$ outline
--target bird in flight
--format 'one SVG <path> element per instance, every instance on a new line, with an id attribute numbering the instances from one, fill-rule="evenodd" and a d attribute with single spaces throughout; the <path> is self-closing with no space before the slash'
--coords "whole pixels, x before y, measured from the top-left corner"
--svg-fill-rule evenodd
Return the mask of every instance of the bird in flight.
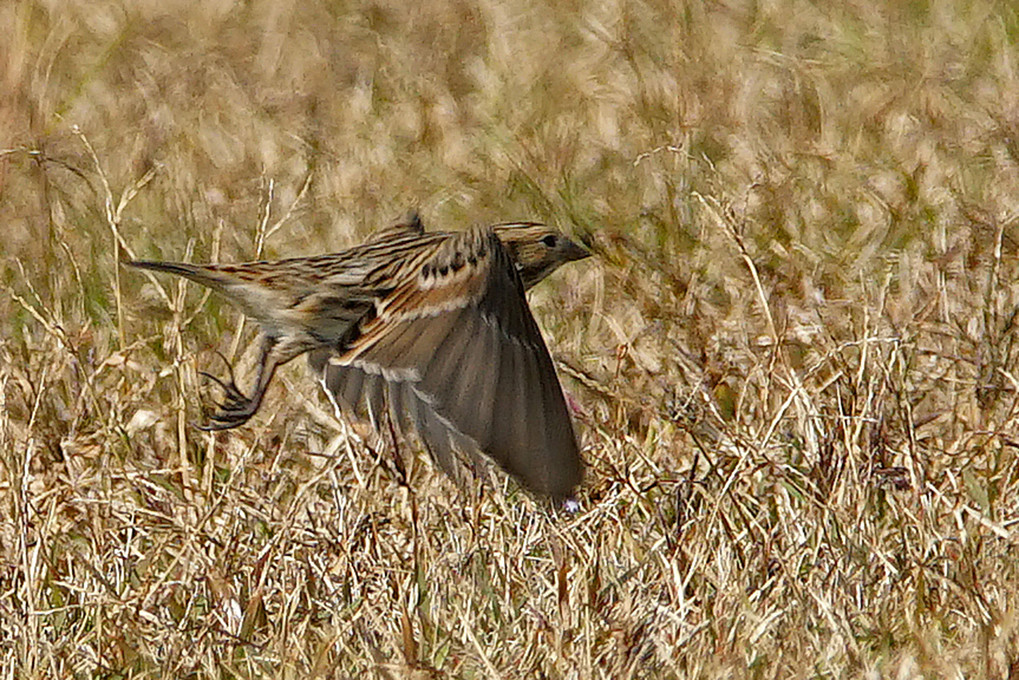
<path id="1" fill-rule="evenodd" d="M 238 388 L 231 374 L 226 381 L 204 374 L 222 387 L 226 397 L 203 430 L 224 430 L 242 425 L 258 410 L 276 369 L 305 352 L 325 388 L 347 409 L 364 403 L 375 424 L 387 406 L 392 422 L 403 431 L 408 422 L 441 468 L 455 478 L 461 478 L 458 455 L 487 455 L 534 492 L 557 499 L 566 499 L 582 477 L 582 464 L 569 414 L 549 352 L 528 306 L 525 292 L 562 265 L 590 254 L 554 228 L 535 222 L 505 223 L 458 232 L 426 231 L 413 211 L 403 221 L 351 249 L 332 254 L 239 264 L 195 264 L 147 261 L 124 262 L 128 266 L 180 275 L 222 294 L 260 325 L 262 343 L 255 384 L 249 397 Z"/>

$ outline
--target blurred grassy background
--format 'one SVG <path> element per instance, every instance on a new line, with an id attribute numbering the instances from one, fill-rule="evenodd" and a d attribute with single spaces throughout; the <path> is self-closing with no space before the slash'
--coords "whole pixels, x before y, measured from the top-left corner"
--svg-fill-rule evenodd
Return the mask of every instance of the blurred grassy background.
<path id="1" fill-rule="evenodd" d="M 435 0 L 411 8 L 396 2 L 8 0 L 0 5 L 0 667 L 5 677 L 1007 677 L 1019 670 L 1016 333 L 1019 172 L 1019 10 L 1012 3 L 975 0 L 853 2 L 624 0 L 597 3 Z M 213 437 L 194 430 L 204 392 L 196 370 L 219 370 L 213 349 L 250 363 L 252 331 L 230 307 L 194 288 L 117 270 L 120 257 L 231 261 L 326 252 L 353 244 L 414 205 L 434 229 L 513 219 L 543 219 L 587 240 L 599 257 L 566 268 L 533 293 L 532 303 L 572 397 L 589 472 L 577 517 L 558 517 L 514 487 L 465 495 L 427 464 L 411 461 L 409 486 L 393 469 L 390 441 L 337 420 L 302 365 L 289 365 L 251 425 Z"/>

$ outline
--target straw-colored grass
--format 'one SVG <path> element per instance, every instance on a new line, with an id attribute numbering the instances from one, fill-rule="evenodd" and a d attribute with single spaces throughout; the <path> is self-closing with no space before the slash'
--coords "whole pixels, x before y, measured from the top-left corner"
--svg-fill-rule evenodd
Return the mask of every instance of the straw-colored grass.
<path id="1" fill-rule="evenodd" d="M 0 5 L 0 676 L 7 678 L 503 677 L 1006 678 L 1019 670 L 1019 390 L 1017 314 L 1019 307 L 1019 10 L 1004 0 L 856 0 L 851 2 L 630 0 L 546 4 L 534 0 L 318 3 L 289 0 L 8 0 Z M 412 206 L 436 229 L 523 218 L 548 221 L 589 242 L 599 257 L 565 267 L 530 298 L 572 399 L 588 472 L 576 516 L 556 512 L 498 475 L 496 486 L 460 491 L 418 453 L 334 413 L 300 360 L 283 370 L 258 417 L 238 430 L 210 435 L 192 428 L 210 394 L 196 372 L 223 370 L 215 351 L 240 361 L 242 381 L 250 376 L 254 330 L 230 306 L 190 285 L 119 269 L 121 257 L 232 261 L 326 252 L 352 245 Z"/>

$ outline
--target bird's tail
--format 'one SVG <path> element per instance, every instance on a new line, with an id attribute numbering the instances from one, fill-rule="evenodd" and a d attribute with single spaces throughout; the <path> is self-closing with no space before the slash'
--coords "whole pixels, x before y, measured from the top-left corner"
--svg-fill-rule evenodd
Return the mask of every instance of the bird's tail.
<path id="1" fill-rule="evenodd" d="M 135 268 L 169 273 L 181 276 L 218 291 L 223 291 L 230 281 L 230 277 L 224 273 L 207 266 L 175 262 L 149 261 L 123 261 L 123 265 Z"/>

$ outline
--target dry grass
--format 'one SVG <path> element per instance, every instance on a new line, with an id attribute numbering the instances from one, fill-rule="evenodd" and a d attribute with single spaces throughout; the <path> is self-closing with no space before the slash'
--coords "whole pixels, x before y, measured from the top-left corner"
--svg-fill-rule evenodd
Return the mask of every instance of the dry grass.
<path id="1" fill-rule="evenodd" d="M 0 5 L 0 388 L 0 675 L 7 677 L 674 677 L 1005 678 L 1019 669 L 1019 500 L 1017 338 L 1019 222 L 1019 14 L 1010 2 L 865 0 L 843 3 L 639 0 L 597 3 L 437 0 L 409 10 L 397 2 L 10 0 Z M 578 516 L 560 516 L 501 479 L 502 489 L 463 494 L 418 457 L 402 479 L 388 438 L 348 432 L 297 361 L 277 381 L 261 414 L 243 429 L 214 436 L 197 432 L 201 368 L 219 369 L 213 350 L 250 360 L 251 332 L 231 309 L 196 289 L 117 270 L 120 256 L 231 260 L 322 252 L 347 246 L 412 206 L 445 229 L 515 217 L 545 219 L 591 241 L 600 258 L 569 267 L 535 292 L 532 301 L 574 399 L 589 473 Z"/>

